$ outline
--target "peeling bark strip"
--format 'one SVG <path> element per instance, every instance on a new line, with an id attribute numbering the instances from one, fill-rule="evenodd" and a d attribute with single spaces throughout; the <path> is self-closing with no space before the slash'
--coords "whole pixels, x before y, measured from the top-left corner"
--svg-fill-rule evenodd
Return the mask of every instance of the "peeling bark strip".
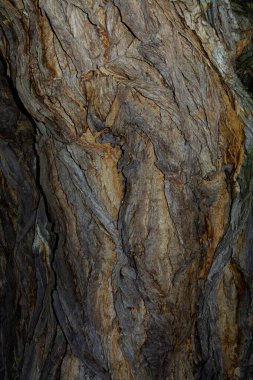
<path id="1" fill-rule="evenodd" d="M 6 68 L 22 103 L 34 122 L 35 128 L 15 100 L 1 68 L 0 144 L 1 202 L 1 287 L 1 379 L 13 379 L 176 380 L 253 379 L 252 230 L 253 215 L 252 198 L 252 110 L 252 46 L 253 27 L 252 2 L 232 1 L 99 0 L 89 1 L 54 0 L 36 1 L 0 0 L 0 49 Z"/>

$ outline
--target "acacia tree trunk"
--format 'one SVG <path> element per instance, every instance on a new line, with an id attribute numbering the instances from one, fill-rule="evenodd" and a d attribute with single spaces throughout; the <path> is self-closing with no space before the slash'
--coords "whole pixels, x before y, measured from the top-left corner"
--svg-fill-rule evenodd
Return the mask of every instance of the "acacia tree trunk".
<path id="1" fill-rule="evenodd" d="M 137 380 L 253 379 L 252 228 L 253 217 L 252 198 L 252 110 L 252 38 L 253 30 L 251 2 L 212 1 L 120 0 L 52 0 L 36 1 L 0 0 L 1 52 L 5 68 L 1 68 L 0 144 L 1 198 L 1 336 L 1 379 L 90 379 Z"/>

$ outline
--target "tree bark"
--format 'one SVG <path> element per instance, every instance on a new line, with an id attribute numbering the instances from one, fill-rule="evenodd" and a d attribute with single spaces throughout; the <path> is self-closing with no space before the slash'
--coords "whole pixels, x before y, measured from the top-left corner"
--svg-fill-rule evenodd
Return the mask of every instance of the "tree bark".
<path id="1" fill-rule="evenodd" d="M 0 143 L 1 201 L 1 353 L 2 379 L 89 379 L 138 380 L 253 379 L 253 324 L 252 227 L 253 218 L 252 195 L 252 142 L 253 80 L 252 51 L 253 19 L 251 2 L 230 1 L 100 0 L 88 1 L 54 0 L 36 1 L 0 0 L 0 49 L 4 65 L 1 69 Z"/>

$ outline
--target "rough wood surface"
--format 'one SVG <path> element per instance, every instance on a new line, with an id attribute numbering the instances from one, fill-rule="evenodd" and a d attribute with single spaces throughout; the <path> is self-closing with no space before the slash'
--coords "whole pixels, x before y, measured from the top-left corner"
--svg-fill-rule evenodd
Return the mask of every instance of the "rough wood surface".
<path id="1" fill-rule="evenodd" d="M 1 205 L 1 321 L 2 379 L 185 380 L 238 379 L 249 380 L 253 378 L 252 231 L 252 141 L 253 81 L 252 52 L 253 19 L 251 2 L 230 1 L 100 0 L 54 0 L 36 1 L 0 0 L 0 50 L 15 91 L 1 74 L 0 141 Z M 26 111 L 18 104 L 15 90 Z"/>

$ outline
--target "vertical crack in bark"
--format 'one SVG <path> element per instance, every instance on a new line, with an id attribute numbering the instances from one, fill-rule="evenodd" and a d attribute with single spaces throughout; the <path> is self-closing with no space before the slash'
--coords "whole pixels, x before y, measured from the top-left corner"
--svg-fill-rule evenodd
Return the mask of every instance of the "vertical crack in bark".
<path id="1" fill-rule="evenodd" d="M 39 183 L 39 164 L 35 149 L 35 130 L 11 84 L 3 74 L 2 63 L 1 64 L 1 104 L 0 108 L 1 116 L 0 134 L 1 138 L 1 175 L 4 182 L 1 197 L 1 224 L 3 228 L 1 237 L 8 245 L 13 244 L 10 239 L 16 241 L 12 250 L 6 246 L 1 246 L 1 256 L 6 266 L 6 286 L 2 282 L 1 291 L 1 301 L 2 305 L 1 320 L 1 356 L 2 360 L 1 369 L 3 378 L 13 378 L 17 376 L 21 379 L 34 378 L 47 378 L 46 373 L 55 376 L 59 371 L 58 365 L 64 356 L 65 342 L 61 331 L 57 331 L 58 327 L 53 315 L 51 293 L 54 287 L 50 254 L 52 243 L 50 226 L 44 204 L 43 193 Z M 14 236 L 10 235 L 8 230 L 12 225 Z M 6 225 L 5 215 L 9 214 L 10 218 Z M 7 328 L 11 324 L 12 333 Z M 11 294 L 13 294 L 11 306 L 10 301 Z M 16 201 L 11 203 L 11 198 Z M 54 358 L 55 363 L 51 365 Z"/>

